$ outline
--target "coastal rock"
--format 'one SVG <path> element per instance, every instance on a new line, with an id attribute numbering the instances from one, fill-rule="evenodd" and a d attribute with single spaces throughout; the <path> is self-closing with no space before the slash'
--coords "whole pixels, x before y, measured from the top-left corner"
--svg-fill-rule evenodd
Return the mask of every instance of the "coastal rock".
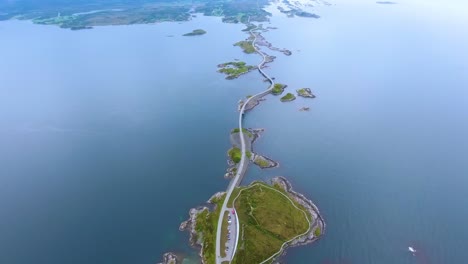
<path id="1" fill-rule="evenodd" d="M 177 264 L 181 263 L 181 262 L 176 254 L 172 252 L 168 252 L 163 255 L 163 262 L 157 263 L 160 264 Z"/>
<path id="2" fill-rule="evenodd" d="M 234 177 L 236 173 L 238 168 L 236 167 L 238 166 L 231 166 L 229 167 L 228 167 L 227 171 L 224 176 L 225 179 L 230 179 Z"/>
<path id="3" fill-rule="evenodd" d="M 211 204 L 213 202 L 211 201 L 218 200 L 221 198 L 222 198 L 223 195 L 225 195 L 225 192 L 218 192 L 216 193 L 210 197 L 210 199 L 206 202 Z"/>

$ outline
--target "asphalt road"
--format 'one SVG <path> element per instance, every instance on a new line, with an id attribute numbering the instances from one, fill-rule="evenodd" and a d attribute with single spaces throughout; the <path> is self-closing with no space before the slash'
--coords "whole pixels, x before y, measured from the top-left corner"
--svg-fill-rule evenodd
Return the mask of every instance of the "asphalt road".
<path id="1" fill-rule="evenodd" d="M 231 181 L 229 185 L 226 193 L 226 197 L 223 203 L 218 221 L 218 225 L 216 239 L 216 264 L 220 264 L 224 261 L 230 261 L 234 258 L 235 252 L 232 254 L 230 259 L 225 258 L 221 258 L 221 250 L 226 250 L 221 248 L 221 234 L 222 222 L 224 214 L 227 208 L 227 204 L 234 189 L 234 188 L 238 186 L 245 173 L 246 169 L 248 165 L 248 160 L 246 157 L 246 153 L 245 140 L 244 133 L 239 133 L 241 141 L 241 160 L 237 172 L 235 176 Z M 267 55 L 260 51 L 256 45 L 257 35 L 252 32 L 251 29 L 250 34 L 254 36 L 254 41 L 253 39 L 252 44 L 256 51 L 258 53 L 262 56 L 262 60 L 257 66 L 258 70 L 264 77 L 268 79 L 271 85 L 268 89 L 249 98 L 245 102 L 240 110 L 238 123 L 239 131 L 243 131 L 242 123 L 245 107 L 249 102 L 250 100 L 260 98 L 271 92 L 275 84 L 272 78 L 269 77 L 262 69 L 267 57 Z M 231 242 L 237 244 L 237 238 L 236 241 Z M 235 237 L 230 237 L 232 241 Z"/>

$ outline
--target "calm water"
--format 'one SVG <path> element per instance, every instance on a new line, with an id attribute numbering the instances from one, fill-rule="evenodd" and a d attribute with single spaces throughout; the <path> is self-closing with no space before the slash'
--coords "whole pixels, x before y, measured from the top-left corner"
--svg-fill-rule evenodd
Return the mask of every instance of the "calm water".
<path id="1" fill-rule="evenodd" d="M 229 82 L 215 70 L 217 64 L 237 58 L 253 62 L 257 57 L 246 57 L 233 43 L 244 37 L 241 25 L 228 25 L 215 18 L 199 18 L 191 22 L 135 26 L 105 27 L 75 32 L 48 26 L 39 26 L 24 22 L 12 21 L 0 23 L 0 84 L 0 263 L 97 263 L 156 263 L 167 250 L 185 251 L 188 246 L 186 236 L 177 230 L 180 222 L 186 219 L 190 208 L 204 202 L 215 192 L 224 189 L 227 183 L 223 178 L 226 167 L 225 153 L 229 146 L 229 132 L 237 123 L 236 108 L 237 101 L 263 82 L 254 74 L 235 82 Z M 202 37 L 187 38 L 180 35 L 202 27 L 209 33 Z"/>
<path id="2" fill-rule="evenodd" d="M 0 23 L 0 164 L 0 263 L 155 263 L 168 250 L 189 252 L 186 235 L 178 231 L 179 222 L 186 218 L 188 209 L 208 199 L 211 194 L 227 186 L 223 178 L 229 130 L 236 125 L 236 101 L 267 86 L 254 72 L 232 82 L 215 72 L 215 64 L 237 58 L 253 63 L 260 59 L 255 55 L 244 55 L 233 43 L 245 37 L 239 25 L 222 24 L 219 19 L 200 17 L 191 22 L 136 26 L 104 27 L 78 32 L 14 21 Z M 288 84 L 291 90 L 304 86 L 312 88 L 318 98 L 283 104 L 272 96 L 246 117 L 247 126 L 267 128 L 266 132 L 256 146 L 258 151 L 280 161 L 281 168 L 268 171 L 251 168 L 247 179 L 266 179 L 275 175 L 287 175 L 298 190 L 313 198 L 329 223 L 327 235 L 315 245 L 290 250 L 286 260 L 290 263 L 441 263 L 465 263 L 468 256 L 465 245 L 468 240 L 468 209 L 465 195 L 468 185 L 468 124 L 466 120 L 468 113 L 468 32 L 465 3 L 454 1 L 446 6 L 432 1 L 423 6 L 417 0 L 393 5 L 378 5 L 371 1 L 335 1 L 332 6 L 322 6 L 315 9 L 322 19 L 288 19 L 278 15 L 271 22 L 280 29 L 265 34 L 276 46 L 293 49 L 291 58 L 280 55 L 268 71 L 280 81 Z M 209 32 L 203 37 L 184 38 L 179 35 L 202 27 Z M 418 257 L 412 257 L 406 250 L 410 244 L 423 251 Z M 311 112 L 298 112 L 301 106 L 311 106 Z"/>
<path id="3" fill-rule="evenodd" d="M 291 90 L 310 86 L 317 96 L 313 101 L 301 99 L 284 105 L 273 97 L 246 118 L 249 125 L 265 127 L 267 132 L 256 148 L 281 162 L 281 168 L 269 172 L 252 169 L 251 178 L 264 178 L 278 174 L 290 177 L 297 189 L 307 194 L 316 201 L 328 223 L 328 232 L 324 239 L 315 245 L 291 250 L 286 259 L 290 263 L 409 263 L 429 263 L 434 264 L 467 263 L 468 211 L 466 194 L 468 187 L 468 74 L 468 17 L 461 17 L 442 7 L 430 12 L 416 2 L 407 1 L 394 5 L 380 5 L 363 1 L 339 1 L 334 5 L 315 9 L 323 17 L 318 20 L 274 18 L 272 24 L 280 28 L 265 35 L 275 44 L 297 51 L 290 57 L 280 57 L 269 71 L 279 81 L 289 84 Z M 413 258 L 406 249 L 412 244 L 422 253 Z M 301 106 L 311 106 L 311 111 L 307 113 L 297 111 Z M 467 11 L 466 4 L 458 7 Z"/>

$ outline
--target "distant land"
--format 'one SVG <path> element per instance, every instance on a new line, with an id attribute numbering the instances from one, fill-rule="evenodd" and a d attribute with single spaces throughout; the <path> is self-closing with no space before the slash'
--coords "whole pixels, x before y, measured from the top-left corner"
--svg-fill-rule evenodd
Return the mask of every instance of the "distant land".
<path id="1" fill-rule="evenodd" d="M 218 1 L 202 0 L 189 1 L 185 0 L 175 2 L 168 0 L 137 0 L 133 1 L 119 0 L 89 1 L 85 3 L 80 1 L 73 2 L 66 0 L 48 0 L 42 1 L 25 0 L 21 1 L 3 1 L 0 5 L 0 20 L 16 19 L 25 20 L 31 20 L 37 24 L 54 25 L 70 29 L 89 29 L 95 26 L 140 24 L 155 23 L 169 21 L 186 21 L 191 19 L 194 13 L 201 13 L 206 16 L 215 16 L 222 17 L 222 22 L 233 23 L 245 23 L 249 21 L 265 22 L 271 14 L 262 9 L 271 1 L 267 0 L 252 1 L 248 0 L 222 0 Z"/>

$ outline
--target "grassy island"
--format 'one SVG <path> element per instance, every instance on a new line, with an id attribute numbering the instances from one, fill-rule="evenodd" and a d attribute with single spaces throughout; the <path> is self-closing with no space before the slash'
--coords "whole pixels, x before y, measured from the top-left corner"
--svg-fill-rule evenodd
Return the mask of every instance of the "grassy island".
<path id="1" fill-rule="evenodd" d="M 242 48 L 244 52 L 248 54 L 255 53 L 256 51 L 252 43 L 252 41 L 240 41 L 234 44 L 234 45 Z"/>
<path id="2" fill-rule="evenodd" d="M 284 90 L 286 87 L 286 85 L 280 83 L 276 83 L 273 88 L 272 90 L 272 94 L 274 95 L 278 95 L 282 94 Z"/>
<path id="3" fill-rule="evenodd" d="M 315 98 L 315 97 L 314 93 L 313 95 L 310 88 L 303 88 L 296 90 L 296 91 L 298 95 L 299 96 L 307 98 Z"/>
<path id="4" fill-rule="evenodd" d="M 183 36 L 192 36 L 203 35 L 207 33 L 205 30 L 201 29 L 197 29 L 193 30 L 193 31 L 189 33 L 183 34 Z"/>
<path id="5" fill-rule="evenodd" d="M 309 230 L 311 216 L 307 210 L 296 202 L 284 189 L 276 185 L 274 187 L 262 182 L 254 182 L 250 186 L 244 187 L 236 188 L 228 204 L 232 204 L 236 208 L 241 226 L 240 232 L 242 235 L 239 239 L 236 255 L 232 263 L 238 264 L 251 263 L 261 263 L 277 253 L 285 242 L 303 234 Z"/>
<path id="6" fill-rule="evenodd" d="M 295 100 L 296 98 L 292 93 L 288 93 L 284 96 L 280 98 L 282 99 L 279 99 L 283 102 L 286 102 Z"/>
<path id="7" fill-rule="evenodd" d="M 227 75 L 226 79 L 234 79 L 240 76 L 241 75 L 246 73 L 255 68 L 255 67 L 250 65 L 246 65 L 246 63 L 241 61 L 237 61 L 239 62 L 229 62 L 218 65 L 219 70 L 218 71 Z"/>
<path id="8" fill-rule="evenodd" d="M 306 89 L 304 88 L 300 88 L 302 89 L 298 89 L 297 91 L 299 95 L 303 96 L 307 95 Z"/>
<path id="9" fill-rule="evenodd" d="M 228 151 L 228 154 L 231 160 L 235 163 L 239 163 L 241 160 L 241 150 L 235 146 Z"/>

